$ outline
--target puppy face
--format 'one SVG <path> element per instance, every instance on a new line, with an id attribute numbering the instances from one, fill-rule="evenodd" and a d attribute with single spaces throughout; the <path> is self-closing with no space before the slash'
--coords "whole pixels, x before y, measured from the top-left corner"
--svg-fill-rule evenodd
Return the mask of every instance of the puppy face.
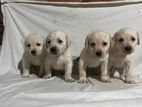
<path id="1" fill-rule="evenodd" d="M 89 53 L 93 56 L 100 58 L 102 58 L 107 54 L 109 49 L 111 45 L 111 38 L 109 34 L 103 31 L 96 31 L 92 33 L 87 36 L 85 44 L 85 47 Z"/>
<path id="2" fill-rule="evenodd" d="M 121 29 L 117 32 L 115 34 L 113 38 L 113 40 L 115 44 L 115 47 L 116 45 L 118 49 L 125 54 L 130 54 L 134 52 L 136 45 L 139 45 L 140 41 L 139 42 L 139 37 L 138 33 L 134 30 L 130 28 L 124 28 L 122 29 Z"/>
<path id="3" fill-rule="evenodd" d="M 33 33 L 31 34 L 26 38 L 25 43 L 25 51 L 26 51 L 30 54 L 34 56 L 38 56 L 42 54 L 43 47 L 44 45 L 44 38 L 39 34 Z"/>
<path id="4" fill-rule="evenodd" d="M 57 31 L 53 32 L 49 33 L 49 34 L 46 39 L 46 48 L 47 52 L 53 55 L 59 55 L 63 53 L 68 49 L 71 44 L 70 40 L 66 35 L 66 34 L 60 31 Z"/>

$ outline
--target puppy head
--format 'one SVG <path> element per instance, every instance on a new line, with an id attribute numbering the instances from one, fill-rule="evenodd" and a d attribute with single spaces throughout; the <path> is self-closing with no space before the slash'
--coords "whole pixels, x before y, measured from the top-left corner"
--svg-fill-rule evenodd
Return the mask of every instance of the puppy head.
<path id="1" fill-rule="evenodd" d="M 126 54 L 130 54 L 134 52 L 136 46 L 140 44 L 139 35 L 134 29 L 128 28 L 123 28 L 119 30 L 119 31 L 115 33 L 113 38 L 114 44 L 122 53 Z"/>
<path id="2" fill-rule="evenodd" d="M 30 54 L 34 56 L 38 56 L 42 54 L 44 43 L 44 38 L 39 34 L 33 33 L 29 35 L 25 40 L 24 47 L 25 45 L 25 51 L 26 51 Z"/>
<path id="3" fill-rule="evenodd" d="M 53 55 L 60 55 L 66 51 L 69 47 L 71 45 L 71 41 L 70 40 L 66 34 L 60 31 L 57 31 L 53 32 L 49 33 L 49 34 L 46 39 L 46 48 L 47 52 Z"/>
<path id="4" fill-rule="evenodd" d="M 108 52 L 110 48 L 112 40 L 111 42 L 111 38 L 109 34 L 103 31 L 98 31 L 100 30 L 96 31 L 88 35 L 85 42 L 85 47 L 88 52 L 93 56 L 100 58 L 103 58 Z"/>

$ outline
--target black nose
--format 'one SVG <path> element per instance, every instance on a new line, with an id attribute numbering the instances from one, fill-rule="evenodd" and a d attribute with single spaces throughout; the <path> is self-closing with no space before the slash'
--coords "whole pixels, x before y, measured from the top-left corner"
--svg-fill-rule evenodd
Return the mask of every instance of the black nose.
<path id="1" fill-rule="evenodd" d="M 101 55 L 102 57 L 102 52 L 101 51 L 97 51 L 96 54 L 96 55 L 100 57 Z"/>
<path id="2" fill-rule="evenodd" d="M 51 47 L 50 50 L 51 52 L 56 53 L 57 51 L 57 47 Z"/>
<path id="3" fill-rule="evenodd" d="M 31 52 L 34 56 L 36 54 L 36 50 L 32 50 Z"/>
<path id="4" fill-rule="evenodd" d="M 125 49 L 127 51 L 131 51 L 132 49 L 132 47 L 130 46 L 126 46 Z"/>

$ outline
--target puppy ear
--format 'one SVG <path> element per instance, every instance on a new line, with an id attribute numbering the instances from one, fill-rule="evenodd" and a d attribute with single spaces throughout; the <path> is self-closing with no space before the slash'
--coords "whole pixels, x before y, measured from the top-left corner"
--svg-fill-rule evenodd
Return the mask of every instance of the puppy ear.
<path id="1" fill-rule="evenodd" d="M 68 49 L 70 47 L 71 43 L 71 41 L 67 35 L 66 36 L 66 48 Z"/>
<path id="2" fill-rule="evenodd" d="M 87 36 L 85 40 L 85 49 L 87 49 L 89 44 L 89 38 L 90 34 L 88 35 Z"/>
<path id="3" fill-rule="evenodd" d="M 117 41 L 117 37 L 118 33 L 117 31 L 112 38 L 113 44 Z"/>
<path id="4" fill-rule="evenodd" d="M 49 36 L 47 34 L 47 36 L 44 43 L 44 49 L 46 50 L 48 47 L 48 43 L 47 43 L 49 40 Z"/>
<path id="5" fill-rule="evenodd" d="M 51 43 L 50 37 L 51 38 L 53 32 L 49 32 L 47 35 L 46 40 L 45 38 L 45 43 L 44 48 L 47 49 L 49 48 L 50 43 L 47 42 L 49 42 L 49 39 Z"/>
<path id="6" fill-rule="evenodd" d="M 23 45 L 24 51 L 27 47 L 27 39 L 21 39 L 21 41 Z"/>
<path id="7" fill-rule="evenodd" d="M 24 49 L 25 49 L 25 44 L 26 46 L 25 41 L 24 39 L 23 39 L 21 39 L 22 44 Z"/>
<path id="8" fill-rule="evenodd" d="M 139 33 L 137 31 L 137 43 L 139 46 L 140 42 Z"/>
<path id="9" fill-rule="evenodd" d="M 43 50 L 45 51 L 46 50 L 47 40 L 46 42 L 47 37 L 46 39 L 44 38 Z"/>
<path id="10" fill-rule="evenodd" d="M 110 48 L 113 48 L 114 43 L 112 38 L 110 34 Z"/>

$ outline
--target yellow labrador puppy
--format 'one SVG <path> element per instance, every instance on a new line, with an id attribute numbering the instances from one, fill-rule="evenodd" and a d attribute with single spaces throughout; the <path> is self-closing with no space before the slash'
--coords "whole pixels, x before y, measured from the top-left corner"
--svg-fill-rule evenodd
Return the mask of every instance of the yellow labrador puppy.
<path id="1" fill-rule="evenodd" d="M 85 46 L 81 53 L 79 63 L 79 71 L 80 77 L 79 82 L 82 83 L 87 83 L 88 81 L 86 77 L 86 68 L 89 67 L 93 68 L 96 67 L 100 66 L 101 68 L 101 81 L 104 82 L 108 82 L 110 81 L 108 77 L 108 70 L 107 72 L 108 60 L 109 56 L 108 52 L 110 48 L 111 44 L 111 38 L 109 34 L 103 31 L 99 30 L 97 31 L 95 31 L 91 33 L 86 37 Z"/>
<path id="2" fill-rule="evenodd" d="M 61 70 L 65 71 L 65 77 L 64 75 L 65 81 L 72 82 L 75 80 L 71 77 L 72 73 L 72 60 L 71 53 L 69 48 L 71 44 L 71 42 L 67 35 L 64 33 L 60 31 L 56 31 L 54 32 L 49 33 L 49 34 L 46 39 L 46 47 L 45 45 L 46 50 L 45 67 L 45 74 L 44 78 L 50 78 L 52 75 L 52 69 L 55 70 Z"/>
<path id="3" fill-rule="evenodd" d="M 110 52 L 109 65 L 109 71 L 111 76 L 113 76 L 116 70 L 117 71 L 118 71 L 122 80 L 123 80 L 127 83 L 130 83 L 131 84 L 136 82 L 133 80 L 132 73 L 132 56 L 134 52 L 136 46 L 140 44 L 139 35 L 134 29 L 128 28 L 123 28 L 121 29 L 114 34 L 113 39 L 114 44 L 113 47 Z"/>
<path id="4" fill-rule="evenodd" d="M 24 45 L 25 48 L 24 53 L 22 59 L 22 67 L 23 71 L 22 76 L 23 78 L 27 78 L 30 77 L 30 70 L 31 64 L 38 66 L 40 66 L 40 70 L 44 70 L 41 68 L 43 68 L 42 64 L 43 60 L 43 54 L 44 54 L 43 52 L 44 48 L 43 50 L 44 44 L 44 39 L 41 35 L 36 33 L 34 33 L 30 34 L 25 40 Z"/>

